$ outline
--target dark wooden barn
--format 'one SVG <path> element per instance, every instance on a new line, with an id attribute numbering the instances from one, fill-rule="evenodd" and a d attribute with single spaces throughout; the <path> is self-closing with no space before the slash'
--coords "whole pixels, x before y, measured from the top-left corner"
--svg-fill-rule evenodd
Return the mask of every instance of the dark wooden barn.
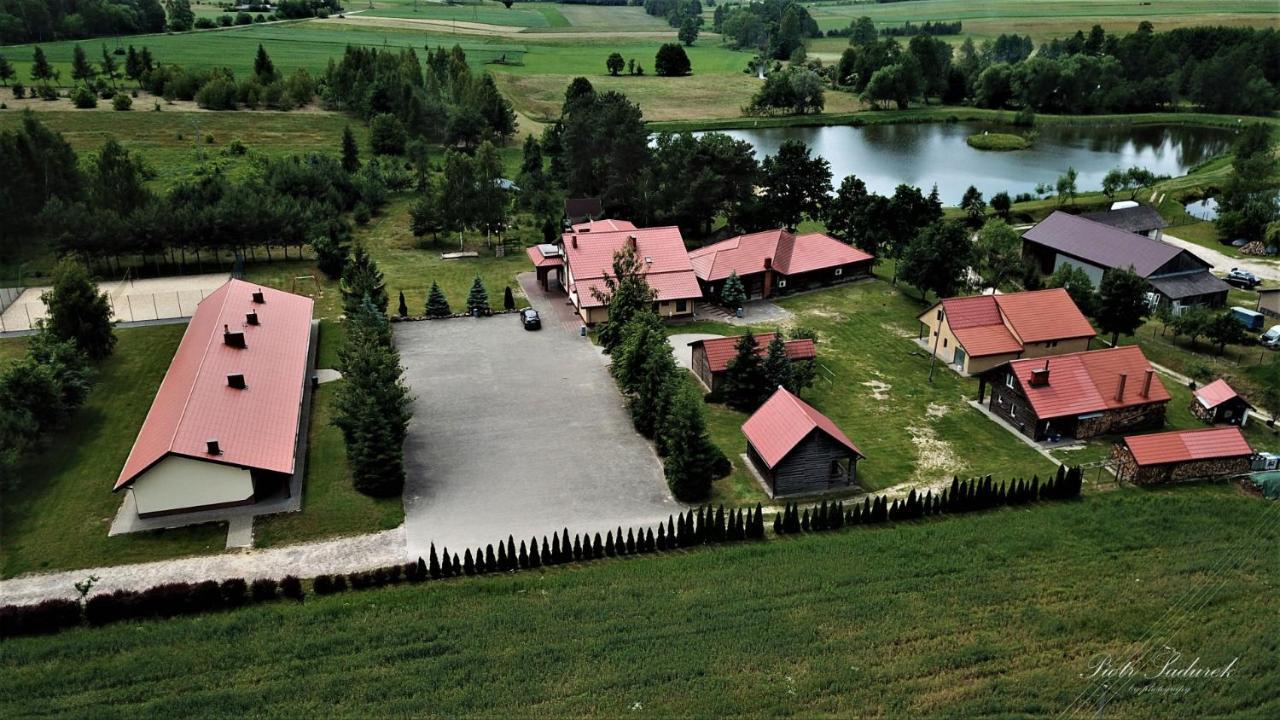
<path id="1" fill-rule="evenodd" d="M 763 479 L 772 497 L 820 493 L 854 488 L 857 481 L 857 462 L 865 456 L 829 419 L 785 389 L 780 388 L 744 424 L 742 429 L 747 441 L 747 455 L 756 470 Z"/>
<path id="2" fill-rule="evenodd" d="M 1251 404 L 1241 396 L 1223 380 L 1219 379 L 1196 390 L 1189 406 L 1192 414 L 1209 424 L 1227 424 L 1244 426 L 1248 411 L 1252 408 Z"/>

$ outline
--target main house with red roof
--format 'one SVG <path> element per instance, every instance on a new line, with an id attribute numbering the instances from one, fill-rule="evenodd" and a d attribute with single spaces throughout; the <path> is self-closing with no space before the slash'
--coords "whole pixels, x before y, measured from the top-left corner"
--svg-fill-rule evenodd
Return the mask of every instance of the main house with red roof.
<path id="1" fill-rule="evenodd" d="M 1087 439 L 1099 435 L 1139 429 L 1156 429 L 1164 424 L 1166 407 L 1171 397 L 1138 346 L 1124 346 L 1041 358 L 1014 360 L 987 373 L 980 382 L 979 399 L 981 403 L 987 383 L 992 387 L 990 411 L 1034 440 L 1065 438 Z"/>
<path id="2" fill-rule="evenodd" d="M 1209 424 L 1225 423 L 1244 427 L 1249 411 L 1253 407 L 1245 398 L 1241 396 L 1223 379 L 1218 379 L 1194 391 L 1190 407 L 1192 414 Z"/>
<path id="3" fill-rule="evenodd" d="M 709 391 L 715 392 L 721 388 L 729 363 L 737 355 L 737 344 L 743 336 L 732 336 L 690 341 L 692 371 Z M 788 359 L 792 362 L 813 362 L 816 358 L 816 347 L 813 339 L 807 338 L 785 340 L 785 348 Z M 768 354 L 768 346 L 775 337 L 775 333 L 761 333 L 753 336 L 756 343 L 757 354 L 763 357 Z"/>
<path id="4" fill-rule="evenodd" d="M 692 315 L 696 301 L 703 296 L 678 227 L 636 228 L 626 221 L 594 221 L 585 232 L 569 232 L 562 237 L 563 273 L 562 283 L 583 321 L 589 325 L 604 321 L 608 316 L 606 304 L 597 293 L 606 293 L 605 276 L 612 276 L 614 255 L 626 247 L 631 247 L 643 266 L 645 279 L 655 293 L 654 311 L 664 318 Z M 605 223 L 622 224 L 623 229 L 614 229 Z M 539 260 L 531 254 L 536 266 Z"/>
<path id="5" fill-rule="evenodd" d="M 735 237 L 695 250 L 689 255 L 704 292 L 708 297 L 718 296 L 726 279 L 735 272 L 742 281 L 750 299 L 757 299 L 866 276 L 871 272 L 875 257 L 822 233 L 794 234 L 784 229 L 774 229 Z"/>
<path id="6" fill-rule="evenodd" d="M 113 489 L 132 492 L 139 516 L 146 517 L 249 504 L 288 491 L 289 481 L 296 469 L 298 440 L 303 425 L 302 408 L 309 372 L 313 300 L 233 279 L 199 302 Z"/>
<path id="7" fill-rule="evenodd" d="M 1113 446 L 1111 457 L 1115 465 L 1117 479 L 1138 484 L 1150 484 L 1212 478 L 1249 472 L 1254 452 L 1238 427 L 1177 431 L 1125 437 Z"/>
<path id="8" fill-rule="evenodd" d="M 763 480 L 772 497 L 817 493 L 850 488 L 857 484 L 857 461 L 865 457 L 855 444 L 828 418 L 784 388 L 779 388 L 741 427 L 747 442 L 747 457 Z"/>
<path id="9" fill-rule="evenodd" d="M 981 373 L 1014 359 L 1063 354 L 1088 350 L 1095 331 L 1064 289 L 1055 289 L 994 295 L 980 295 L 943 299 L 919 315 L 920 328 L 919 341 L 924 348 L 965 375 Z"/>

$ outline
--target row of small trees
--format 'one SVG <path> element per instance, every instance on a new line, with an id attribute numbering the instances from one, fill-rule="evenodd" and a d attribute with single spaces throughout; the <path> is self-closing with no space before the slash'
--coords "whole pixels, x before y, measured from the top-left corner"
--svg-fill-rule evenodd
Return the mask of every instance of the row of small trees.
<path id="1" fill-rule="evenodd" d="M 913 488 L 906 498 L 891 501 L 883 495 L 864 498 L 862 503 L 852 503 L 847 509 L 843 501 L 829 503 L 825 501 L 814 507 L 801 509 L 796 503 L 788 503 L 782 512 L 774 516 L 774 532 L 779 535 L 842 529 L 846 526 L 920 519 L 931 516 L 972 512 L 1005 506 L 1017 506 L 1039 501 L 1072 499 L 1080 495 L 1084 472 L 1078 467 L 1059 466 L 1056 475 L 1042 483 L 1036 475 L 1029 481 L 1021 479 L 995 483 L 991 476 L 962 481 L 954 477 L 950 487 L 935 495 L 931 490 L 919 495 Z"/>
<path id="2" fill-rule="evenodd" d="M 303 584 L 297 577 L 287 576 L 279 581 L 265 578 L 248 582 L 241 578 L 226 579 L 220 583 L 212 580 L 195 583 L 167 583 L 140 591 L 122 590 L 93 596 L 83 603 L 65 599 L 50 599 L 37 604 L 0 607 L 0 637 L 46 634 L 85 624 L 96 627 L 120 621 L 178 617 L 241 607 L 251 603 L 273 602 L 282 599 L 302 601 L 304 596 Z"/>
<path id="3" fill-rule="evenodd" d="M 816 377 L 816 368 L 814 360 L 792 360 L 787 353 L 785 336 L 778 328 L 766 347 L 766 352 L 761 357 L 756 336 L 749 329 L 739 339 L 735 347 L 735 355 L 729 362 L 724 374 L 723 386 L 710 396 L 711 401 L 722 400 L 731 407 L 744 412 L 752 412 L 758 408 L 781 386 L 796 395 L 813 384 Z M 801 328 L 792 332 L 792 338 L 815 338 L 814 332 Z"/>
<path id="4" fill-rule="evenodd" d="M 640 434 L 653 440 L 657 452 L 664 457 L 664 470 L 670 490 L 680 500 L 695 501 L 708 497 L 713 479 L 728 474 L 732 466 L 708 436 L 701 397 L 690 381 L 687 374 L 676 365 L 661 319 L 650 308 L 657 296 L 644 278 L 644 267 L 634 249 L 627 245 L 614 256 L 613 273 L 604 278 L 606 289 L 596 296 L 608 306 L 608 319 L 600 325 L 599 338 L 605 352 L 612 356 L 611 371 L 620 388 L 627 397 L 634 426 Z"/>
<path id="5" fill-rule="evenodd" d="M 386 311 L 387 299 L 381 273 L 376 263 L 358 246 L 344 273 L 341 287 L 347 311 L 346 337 L 339 353 L 339 366 L 344 378 L 333 400 L 334 423 L 343 434 L 354 486 L 359 492 L 376 497 L 390 497 L 401 494 L 404 482 L 403 447 L 411 414 L 409 391 L 402 378 L 403 373 L 398 352 L 394 346 Z"/>

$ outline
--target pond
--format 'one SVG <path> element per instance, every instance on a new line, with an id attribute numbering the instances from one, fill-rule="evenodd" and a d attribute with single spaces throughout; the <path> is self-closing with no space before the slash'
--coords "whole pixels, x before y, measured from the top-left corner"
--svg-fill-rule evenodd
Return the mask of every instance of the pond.
<path id="1" fill-rule="evenodd" d="M 1213 197 L 1187 203 L 1185 207 L 1186 212 L 1193 217 L 1203 220 L 1211 221 L 1217 218 L 1217 202 Z"/>
<path id="2" fill-rule="evenodd" d="M 872 191 L 888 196 L 899 183 L 919 186 L 927 193 L 936 182 L 944 204 L 957 205 L 967 187 L 974 184 L 988 198 L 997 192 L 1033 193 L 1037 183 L 1052 183 L 1071 166 L 1080 174 L 1076 185 L 1080 192 L 1099 189 L 1106 172 L 1117 167 L 1141 166 L 1158 175 L 1181 176 L 1192 167 L 1227 150 L 1233 135 L 1228 129 L 1174 125 L 1145 126 L 1043 124 L 1036 128 L 1038 136 L 1030 149 L 1014 151 L 980 151 L 967 146 L 967 136 L 984 132 L 1024 132 L 995 123 L 960 122 L 956 123 L 891 124 L 862 126 L 788 127 L 726 130 L 724 134 L 753 143 L 759 159 L 775 153 L 785 140 L 800 140 L 831 163 L 834 185 L 851 173 L 863 180 Z"/>

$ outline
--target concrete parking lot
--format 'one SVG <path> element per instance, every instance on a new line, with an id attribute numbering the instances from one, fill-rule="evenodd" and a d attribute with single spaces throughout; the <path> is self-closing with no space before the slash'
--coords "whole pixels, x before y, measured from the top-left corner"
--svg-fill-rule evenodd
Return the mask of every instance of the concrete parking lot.
<path id="1" fill-rule="evenodd" d="M 395 336 L 414 398 L 414 416 L 406 445 L 407 482 L 404 496 L 409 555 L 425 555 L 431 543 L 459 552 L 514 535 L 517 543 L 567 527 L 571 534 L 653 523 L 681 509 L 668 493 L 659 461 L 648 442 L 634 432 L 622 398 L 607 371 L 604 358 L 587 340 L 551 322 L 541 331 L 525 331 L 515 315 L 396 324 Z M 530 298 L 548 320 L 552 309 L 544 298 Z"/>

